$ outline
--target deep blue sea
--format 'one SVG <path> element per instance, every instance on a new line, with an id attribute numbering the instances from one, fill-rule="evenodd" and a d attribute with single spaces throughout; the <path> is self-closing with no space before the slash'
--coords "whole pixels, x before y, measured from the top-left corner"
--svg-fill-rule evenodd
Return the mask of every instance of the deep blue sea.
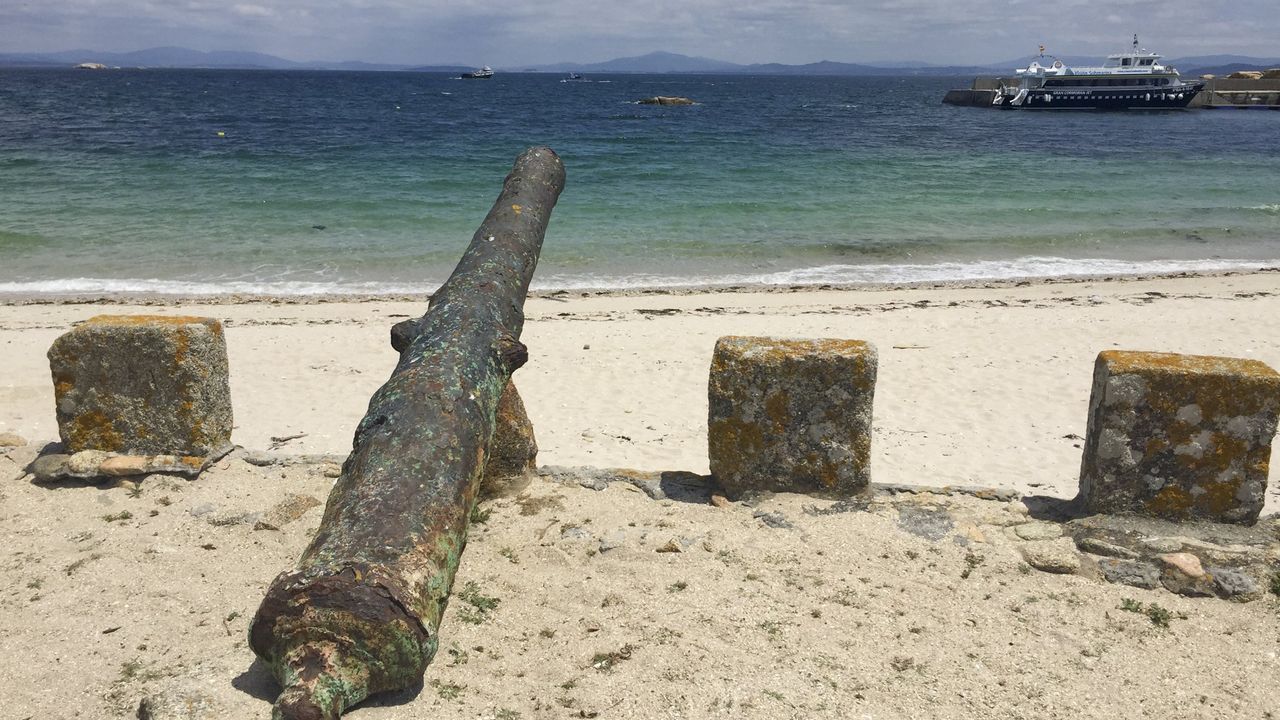
<path id="1" fill-rule="evenodd" d="M 565 161 L 569 180 L 550 225 L 534 286 L 543 289 L 763 283 L 787 285 L 1017 277 L 1255 267 L 1280 263 L 1280 112 L 1227 110 L 1156 113 L 1033 113 L 943 106 L 941 96 L 971 78 L 870 78 L 612 75 L 565 83 L 556 75 L 503 73 L 488 81 L 460 80 L 437 74 L 170 70 L 0 70 L 0 292 L 380 293 L 429 291 L 445 279 L 495 198 L 515 156 L 529 145 L 549 144 Z M 679 94 L 698 101 L 692 108 L 638 105 L 636 99 Z"/>

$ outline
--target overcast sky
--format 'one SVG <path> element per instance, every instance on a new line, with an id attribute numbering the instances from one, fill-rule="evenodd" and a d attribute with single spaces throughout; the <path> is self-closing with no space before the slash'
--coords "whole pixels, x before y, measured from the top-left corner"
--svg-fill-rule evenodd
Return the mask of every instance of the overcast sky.
<path id="1" fill-rule="evenodd" d="M 727 0 L 303 0 L 0 0 L 0 52 L 38 52 L 77 49 L 128 51 L 171 44 L 201 50 L 254 50 L 297 60 L 358 60 L 412 64 L 449 63 L 519 67 L 563 61 L 592 62 L 661 50 L 744 63 L 761 62 L 804 63 L 826 59 L 845 62 L 920 61 L 942 64 L 985 63 L 1032 55 L 1040 42 L 1059 54 L 1101 55 L 1123 49 L 1135 31 L 1149 48 L 1170 57 L 1223 53 L 1280 56 L 1280 4 L 1275 0 Z"/>

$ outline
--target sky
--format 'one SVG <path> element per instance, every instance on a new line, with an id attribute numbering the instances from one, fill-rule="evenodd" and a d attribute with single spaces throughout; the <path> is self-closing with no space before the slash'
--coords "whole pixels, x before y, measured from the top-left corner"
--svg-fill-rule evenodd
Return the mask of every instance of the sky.
<path id="1" fill-rule="evenodd" d="M 1060 55 L 1103 55 L 1125 49 L 1136 32 L 1145 46 L 1170 58 L 1223 53 L 1280 57 L 1280 17 L 1276 0 L 815 0 L 353 0 L 0 0 L 0 52 L 46 52 L 77 49 L 123 52 L 161 46 L 262 52 L 295 60 L 481 65 L 516 67 L 562 62 L 595 62 L 661 50 L 740 63 L 773 62 L 797 64 L 826 60 L 849 62 L 926 62 L 936 64 L 983 64 L 1034 55 L 1038 44 Z"/>

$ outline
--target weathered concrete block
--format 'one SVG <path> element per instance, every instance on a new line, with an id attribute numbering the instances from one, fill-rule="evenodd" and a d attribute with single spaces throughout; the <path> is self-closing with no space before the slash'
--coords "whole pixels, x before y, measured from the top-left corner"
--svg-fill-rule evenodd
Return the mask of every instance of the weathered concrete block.
<path id="1" fill-rule="evenodd" d="M 1175 520 L 1192 518 L 1246 524 L 1254 524 L 1263 508 L 1271 444 L 1280 408 L 1280 374 L 1256 360 L 1143 352 L 1103 351 L 1096 361 L 1080 480 L 1081 499 L 1086 510 L 1097 513 L 1129 513 Z"/>
<path id="2" fill-rule="evenodd" d="M 514 495 L 523 490 L 530 482 L 535 469 L 538 449 L 533 428 L 515 384 L 510 381 L 500 398 L 497 409 L 495 431 L 488 448 L 488 457 L 479 490 L 481 499 Z"/>
<path id="3" fill-rule="evenodd" d="M 231 443 L 232 419 L 226 346 L 220 322 L 209 318 L 154 316 L 103 316 L 93 318 L 55 340 L 48 353 L 55 389 L 56 411 L 60 436 L 68 452 L 99 450 L 138 455 L 168 454 L 186 456 L 206 456 L 224 450 Z"/>
<path id="4" fill-rule="evenodd" d="M 786 491 L 845 498 L 862 492 L 868 487 L 873 397 L 878 357 L 874 346 L 858 340 L 795 340 L 759 337 L 721 337 L 716 344 L 710 372 L 708 441 L 711 474 L 734 497 L 747 490 Z"/>

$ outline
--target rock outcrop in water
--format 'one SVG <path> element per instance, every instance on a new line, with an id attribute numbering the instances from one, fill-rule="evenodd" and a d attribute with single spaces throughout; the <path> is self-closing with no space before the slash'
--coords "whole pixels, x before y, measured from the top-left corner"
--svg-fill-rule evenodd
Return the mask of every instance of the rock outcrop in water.
<path id="1" fill-rule="evenodd" d="M 693 100 L 686 97 L 674 96 L 657 96 L 639 100 L 639 104 L 678 106 L 684 106 L 697 104 Z"/>

